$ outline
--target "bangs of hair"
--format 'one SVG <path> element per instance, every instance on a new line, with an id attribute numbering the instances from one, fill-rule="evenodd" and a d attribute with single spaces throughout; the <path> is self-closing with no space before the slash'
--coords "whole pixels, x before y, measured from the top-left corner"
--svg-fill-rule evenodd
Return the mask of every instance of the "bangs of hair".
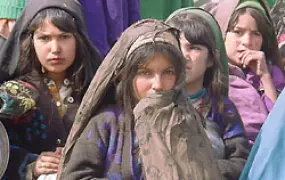
<path id="1" fill-rule="evenodd" d="M 157 55 L 160 55 L 165 56 L 174 67 L 176 72 L 179 73 L 177 74 L 178 76 L 181 71 L 181 69 L 184 65 L 184 59 L 182 54 L 179 49 L 176 48 L 172 45 L 168 43 L 160 42 L 154 42 L 156 43 L 151 42 L 153 43 L 148 43 L 143 45 L 138 48 L 131 54 L 130 59 L 132 59 L 129 66 L 126 67 L 134 67 L 130 69 L 131 73 L 136 72 L 138 68 L 146 64 Z"/>
<path id="2" fill-rule="evenodd" d="M 232 31 L 238 22 L 239 18 L 239 16 L 243 15 L 247 13 L 255 20 L 258 31 L 261 33 L 263 39 L 262 44 L 261 51 L 263 51 L 264 52 L 266 57 L 266 61 L 278 66 L 281 67 L 280 60 L 277 43 L 274 33 L 270 30 L 274 31 L 271 27 L 266 18 L 263 14 L 256 9 L 254 8 L 246 7 L 237 10 L 233 13 L 230 19 L 228 26 L 227 32 Z"/>
<path id="3" fill-rule="evenodd" d="M 33 42 L 33 36 L 35 31 L 43 27 L 43 23 L 47 20 L 49 22 L 62 32 L 69 33 L 73 34 L 76 40 L 76 54 L 75 59 L 72 65 L 66 70 L 68 78 L 72 81 L 72 85 L 74 92 L 81 96 L 82 96 L 89 85 L 91 81 L 93 72 L 89 67 L 91 61 L 97 61 L 101 58 L 97 56 L 98 59 L 94 58 L 93 52 L 89 50 L 88 44 L 85 38 L 81 33 L 81 27 L 76 22 L 75 18 L 70 15 L 69 13 L 62 9 L 56 8 L 48 8 L 42 10 L 34 17 L 29 25 L 25 31 L 21 35 L 20 40 L 21 44 L 20 55 L 20 59 L 16 74 L 17 76 L 21 76 L 35 70 L 39 75 L 42 75 L 41 68 L 42 66 L 39 61 L 37 56 Z"/>
<path id="4" fill-rule="evenodd" d="M 63 10 L 62 9 L 54 8 L 49 8 L 43 10 L 35 16 L 31 23 L 31 29 L 28 30 L 32 32 L 33 32 L 42 27 L 44 21 L 46 20 L 48 21 L 60 30 L 64 32 L 73 33 L 77 32 L 76 31 L 76 28 L 75 19 L 69 14 Z"/>
<path id="5" fill-rule="evenodd" d="M 187 12 L 178 15 L 169 20 L 167 23 L 172 26 L 177 28 L 182 32 L 184 33 L 186 40 L 192 44 L 197 44 L 202 45 L 207 47 L 209 51 L 212 51 L 216 49 L 215 39 L 214 38 L 214 34 L 212 31 L 212 29 L 208 23 L 203 18 L 198 15 Z"/>

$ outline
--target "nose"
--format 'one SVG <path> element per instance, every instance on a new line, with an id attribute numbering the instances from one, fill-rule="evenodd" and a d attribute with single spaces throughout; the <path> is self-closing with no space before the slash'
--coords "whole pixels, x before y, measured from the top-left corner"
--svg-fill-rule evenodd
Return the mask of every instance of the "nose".
<path id="1" fill-rule="evenodd" d="M 250 48 L 251 42 L 251 35 L 247 33 L 248 34 L 244 34 L 241 39 L 241 41 L 242 45 L 248 48 Z"/>
<path id="2" fill-rule="evenodd" d="M 155 92 L 159 92 L 163 90 L 163 84 L 162 80 L 161 75 L 156 75 L 153 79 L 152 88 Z"/>
<path id="3" fill-rule="evenodd" d="M 59 53 L 61 48 L 60 49 L 60 44 L 57 40 L 53 40 L 52 42 L 51 40 L 51 46 L 50 44 L 51 51 L 54 55 L 55 54 Z"/>

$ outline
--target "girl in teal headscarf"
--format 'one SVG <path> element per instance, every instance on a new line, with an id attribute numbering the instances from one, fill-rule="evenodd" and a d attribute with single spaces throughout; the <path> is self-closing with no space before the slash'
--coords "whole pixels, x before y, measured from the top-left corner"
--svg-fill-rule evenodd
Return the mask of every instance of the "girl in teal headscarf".
<path id="1" fill-rule="evenodd" d="M 250 144 L 254 143 L 261 127 L 272 108 L 279 94 L 285 86 L 285 79 L 281 69 L 283 69 L 283 64 L 279 56 L 276 37 L 270 16 L 267 9 L 266 3 L 262 0 L 228 0 L 221 2 L 214 8 L 211 11 L 218 22 L 224 35 L 226 49 L 229 62 L 229 70 L 230 78 L 229 95 L 230 99 L 234 102 L 243 121 Z"/>
<path id="2" fill-rule="evenodd" d="M 220 28 L 214 18 L 207 12 L 199 8 L 186 8 L 175 11 L 165 22 L 181 30 L 180 41 L 183 54 L 187 62 L 186 71 L 186 85 L 188 96 L 194 106 L 205 119 L 205 130 L 212 144 L 213 150 L 217 160 L 219 168 L 224 179 L 238 179 L 245 163 L 249 152 L 249 146 L 240 117 L 233 103 L 227 98 L 228 88 L 228 64 Z"/>

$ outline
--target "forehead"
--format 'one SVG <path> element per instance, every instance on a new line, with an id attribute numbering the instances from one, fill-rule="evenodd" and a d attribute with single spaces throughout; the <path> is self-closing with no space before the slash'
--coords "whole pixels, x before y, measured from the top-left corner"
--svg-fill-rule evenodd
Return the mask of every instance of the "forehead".
<path id="1" fill-rule="evenodd" d="M 163 66 L 171 67 L 173 66 L 172 62 L 171 62 L 167 56 L 168 55 L 165 55 L 161 53 L 155 53 L 155 54 L 147 59 L 144 64 L 141 64 L 141 67 L 149 68 L 154 67 L 165 67 Z"/>
<path id="2" fill-rule="evenodd" d="M 242 28 L 245 29 L 258 30 L 257 24 L 255 19 L 247 12 L 245 12 L 245 13 L 238 16 L 236 23 L 234 27 Z"/>
<path id="3" fill-rule="evenodd" d="M 38 33 L 46 33 L 53 34 L 57 34 L 64 33 L 53 24 L 48 20 L 46 19 L 39 25 L 40 26 L 36 29 L 35 34 Z"/>

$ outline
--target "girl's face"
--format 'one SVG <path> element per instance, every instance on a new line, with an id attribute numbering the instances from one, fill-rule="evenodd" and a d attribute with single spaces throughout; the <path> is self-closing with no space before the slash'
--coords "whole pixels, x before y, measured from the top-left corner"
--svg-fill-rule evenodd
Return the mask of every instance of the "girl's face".
<path id="1" fill-rule="evenodd" d="M 137 100 L 139 100 L 145 97 L 150 94 L 162 91 L 165 91 L 173 89 L 176 83 L 176 74 L 174 66 L 172 65 L 166 56 L 159 54 L 155 54 L 152 58 L 148 60 L 146 64 L 139 66 L 136 75 L 133 80 L 133 83 L 134 95 Z"/>
<path id="2" fill-rule="evenodd" d="M 227 55 L 231 64 L 239 66 L 242 66 L 241 58 L 239 55 L 243 52 L 247 50 L 251 50 L 260 51 L 262 46 L 263 40 L 262 35 L 259 31 L 255 20 L 250 14 L 246 12 L 245 14 L 239 16 L 237 23 L 233 29 L 232 31 L 227 32 L 225 40 L 225 44 Z"/>
<path id="3" fill-rule="evenodd" d="M 209 59 L 209 52 L 207 47 L 203 45 L 193 44 L 190 43 L 185 37 L 184 33 L 181 33 L 180 38 L 181 49 L 184 56 L 187 62 L 186 67 L 186 80 L 187 86 L 192 85 L 194 86 L 190 86 L 196 89 L 198 88 L 202 88 L 203 81 L 206 70 L 213 65 L 213 61 Z M 195 87 L 197 86 L 202 86 L 200 87 Z"/>
<path id="4" fill-rule="evenodd" d="M 60 74 L 65 73 L 68 68 L 72 65 L 75 59 L 76 49 L 76 40 L 73 34 L 60 31 L 60 30 L 47 20 L 45 20 L 40 27 L 35 31 L 33 39 L 34 47 L 38 58 L 43 68 L 50 74 Z"/>

